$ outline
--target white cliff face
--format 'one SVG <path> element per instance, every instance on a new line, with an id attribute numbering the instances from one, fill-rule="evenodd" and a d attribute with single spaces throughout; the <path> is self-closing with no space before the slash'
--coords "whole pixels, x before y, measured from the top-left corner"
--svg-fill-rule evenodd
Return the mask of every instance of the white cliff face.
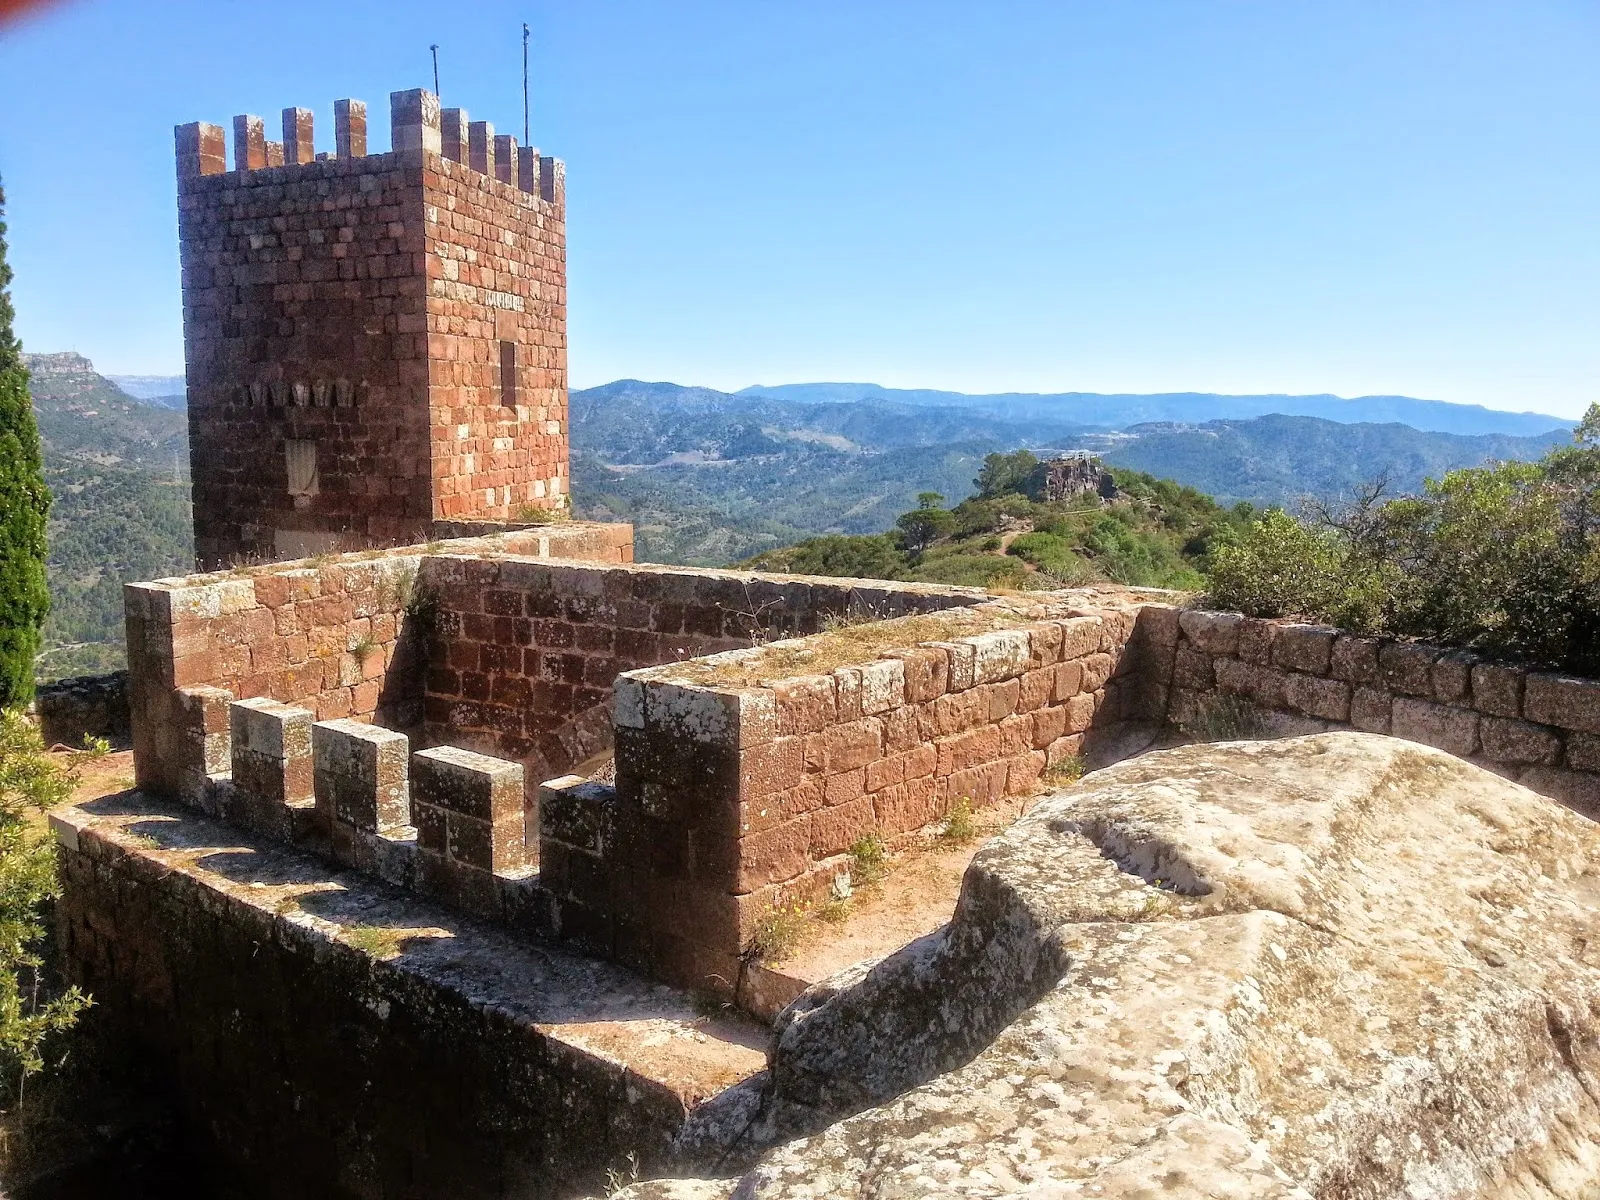
<path id="1" fill-rule="evenodd" d="M 780 1020 L 769 1071 L 700 1110 L 680 1140 L 686 1175 L 742 1175 L 719 1182 L 642 1185 L 625 1196 L 717 1198 L 1136 1197 L 1593 1199 L 1600 1196 L 1600 827 L 1525 789 L 1438 751 L 1381 736 L 1336 733 L 1283 741 L 1183 747 L 1119 764 L 1049 798 L 974 859 L 953 921 L 939 933 L 808 993 Z"/>

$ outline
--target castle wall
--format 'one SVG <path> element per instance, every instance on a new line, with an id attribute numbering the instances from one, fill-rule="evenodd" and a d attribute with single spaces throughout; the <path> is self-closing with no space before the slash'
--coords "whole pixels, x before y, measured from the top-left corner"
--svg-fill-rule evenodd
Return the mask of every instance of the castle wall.
<path id="1" fill-rule="evenodd" d="M 834 634 L 625 675 L 617 681 L 615 786 L 569 778 L 548 784 L 539 797 L 541 886 L 553 900 L 556 927 L 604 954 L 681 985 L 726 992 L 755 1009 L 776 1008 L 796 993 L 761 996 L 777 983 L 750 968 L 748 949 L 761 923 L 783 908 L 822 904 L 839 876 L 849 876 L 851 845 L 872 834 L 889 842 L 948 815 L 959 802 L 975 808 L 1036 790 L 1047 769 L 1083 755 L 1090 732 L 1109 741 L 1128 723 L 1150 724 L 1161 719 L 1177 621 L 1170 607 L 1117 608 L 1067 615 L 1068 606 L 1018 602 L 875 625 L 853 637 Z"/>
<path id="2" fill-rule="evenodd" d="M 218 740 L 229 700 L 265 697 L 309 708 L 319 720 L 352 717 L 407 731 L 421 726 L 425 641 L 409 632 L 408 609 L 414 607 L 414 578 L 427 547 L 411 547 L 127 585 L 125 619 L 130 672 L 129 694 L 138 783 L 162 795 L 188 795 L 204 787 L 205 776 L 228 769 Z M 632 557 L 630 527 L 563 522 L 465 542 L 444 543 L 439 546 L 617 562 Z"/>
<path id="3" fill-rule="evenodd" d="M 57 907 L 58 942 L 67 975 L 96 998 L 85 1019 L 112 1026 L 124 1051 L 180 1102 L 181 1133 L 217 1151 L 234 1170 L 242 1194 L 270 1200 L 318 1196 L 403 1200 L 440 1196 L 537 1200 L 607 1192 L 607 1171 L 663 1170 L 668 1143 L 692 1105 L 763 1066 L 748 1030 L 725 1030 L 697 1014 L 691 1004 L 616 967 L 519 941 L 379 886 L 178 810 L 135 797 L 98 802 L 56 819 L 64 890 Z M 627 1032 L 641 1024 L 658 1032 L 653 1048 L 630 1044 Z"/>
<path id="4" fill-rule="evenodd" d="M 1497 772 L 1595 819 L 1600 819 L 1600 682 L 1491 661 L 1461 650 L 1347 633 L 1338 629 L 1194 610 L 1181 614 L 1181 637 L 1175 658 L 1169 718 L 1177 724 L 1227 732 L 1238 719 L 1216 713 L 1219 699 L 1231 697 L 1259 713 L 1281 715 L 1284 733 L 1346 728 L 1390 735 L 1436 747 Z M 1262 732 L 1238 729 L 1236 737 Z"/>
<path id="5" fill-rule="evenodd" d="M 566 563 L 438 557 L 426 561 L 419 582 L 434 607 L 435 642 L 425 680 L 424 739 L 431 744 L 452 744 L 524 763 L 530 789 L 611 748 L 611 686 L 620 673 L 784 637 L 815 633 L 826 619 L 855 613 L 887 616 L 972 604 L 983 597 L 973 589 L 867 581 L 803 579 L 651 566 L 606 567 Z"/>

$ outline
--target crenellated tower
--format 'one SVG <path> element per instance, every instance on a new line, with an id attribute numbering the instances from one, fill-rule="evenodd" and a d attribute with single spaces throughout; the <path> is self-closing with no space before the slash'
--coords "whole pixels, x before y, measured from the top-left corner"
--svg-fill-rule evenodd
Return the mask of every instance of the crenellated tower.
<path id="1" fill-rule="evenodd" d="M 176 128 L 185 339 L 197 558 L 203 570 L 242 560 L 269 560 L 430 540 L 437 521 L 513 520 L 530 508 L 565 508 L 568 492 L 566 285 L 563 163 L 440 104 L 429 91 L 391 94 L 392 150 L 368 154 L 366 105 L 352 99 L 335 102 L 335 151 L 316 153 L 310 110 L 284 109 L 281 141 L 267 141 L 261 117 L 237 116 L 233 123 L 233 170 L 228 170 L 224 129 L 201 121 Z"/>

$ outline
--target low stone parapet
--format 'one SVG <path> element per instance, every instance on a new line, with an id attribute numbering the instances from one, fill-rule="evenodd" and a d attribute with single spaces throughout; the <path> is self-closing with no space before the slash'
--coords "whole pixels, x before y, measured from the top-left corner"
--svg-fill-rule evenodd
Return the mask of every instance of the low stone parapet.
<path id="1" fill-rule="evenodd" d="M 1169 715 L 1174 723 L 1225 736 L 1239 720 L 1218 706 L 1226 698 L 1245 705 L 1277 731 L 1293 733 L 1340 728 L 1382 733 L 1432 746 L 1486 767 L 1600 820 L 1600 682 L 1493 660 L 1466 651 L 1408 641 L 1354 634 L 1332 627 L 1245 617 L 1236 613 L 1187 610 L 1181 613 Z M 1259 736 L 1265 729 L 1234 729 Z"/>
<path id="2" fill-rule="evenodd" d="M 672 982 L 738 996 L 754 934 L 763 920 L 786 906 L 816 904 L 848 884 L 851 848 L 866 837 L 891 841 L 947 816 L 960 804 L 975 807 L 1034 790 L 1053 767 L 1078 772 L 1091 735 L 1106 739 L 1131 722 L 1148 726 L 1162 720 L 1176 621 L 1170 609 L 1123 605 L 1090 612 L 1067 602 L 1016 601 L 883 622 L 622 675 L 615 689 L 616 783 L 609 787 L 569 776 L 546 784 L 539 797 L 541 881 L 554 902 L 557 929 L 603 953 Z"/>

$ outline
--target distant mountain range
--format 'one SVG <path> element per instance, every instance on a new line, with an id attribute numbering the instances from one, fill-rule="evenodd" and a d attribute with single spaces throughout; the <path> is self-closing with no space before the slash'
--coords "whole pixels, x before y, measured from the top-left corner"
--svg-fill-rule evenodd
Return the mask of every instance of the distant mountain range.
<path id="1" fill-rule="evenodd" d="M 1192 423 L 1148 422 L 1113 430 L 962 405 L 942 406 L 891 399 L 801 401 L 764 391 L 732 394 L 668 384 L 620 381 L 571 394 L 575 495 L 583 511 L 598 518 L 634 521 L 640 559 L 711 563 L 735 560 L 821 532 L 861 533 L 882 531 L 924 491 L 938 491 L 953 502 L 965 496 L 985 453 L 1029 447 L 1041 454 L 1074 449 L 1094 450 L 1107 461 L 1200 488 L 1225 503 L 1292 504 L 1303 496 L 1335 497 L 1382 473 L 1396 492 L 1417 491 L 1425 479 L 1493 459 L 1534 459 L 1570 437 L 1570 424 L 1528 435 L 1427 432 L 1397 423 L 1342 423 L 1312 416 L 1280 415 Z"/>
<path id="2" fill-rule="evenodd" d="M 1204 393 L 1110 394 L 1069 392 L 1052 394 L 1008 393 L 980 395 L 921 389 L 890 389 L 867 383 L 819 383 L 748 387 L 737 394 L 814 404 L 880 401 L 919 406 L 969 408 L 1008 420 L 1046 420 L 1105 429 L 1118 429 L 1149 422 L 1199 423 L 1219 419 L 1245 419 L 1270 414 L 1310 416 L 1343 423 L 1402 423 L 1418 430 L 1464 434 L 1499 433 L 1526 436 L 1572 426 L 1571 420 L 1530 412 L 1503 412 L 1482 407 L 1398 396 L 1366 396 L 1347 399 L 1331 395 L 1228 395 Z"/>

